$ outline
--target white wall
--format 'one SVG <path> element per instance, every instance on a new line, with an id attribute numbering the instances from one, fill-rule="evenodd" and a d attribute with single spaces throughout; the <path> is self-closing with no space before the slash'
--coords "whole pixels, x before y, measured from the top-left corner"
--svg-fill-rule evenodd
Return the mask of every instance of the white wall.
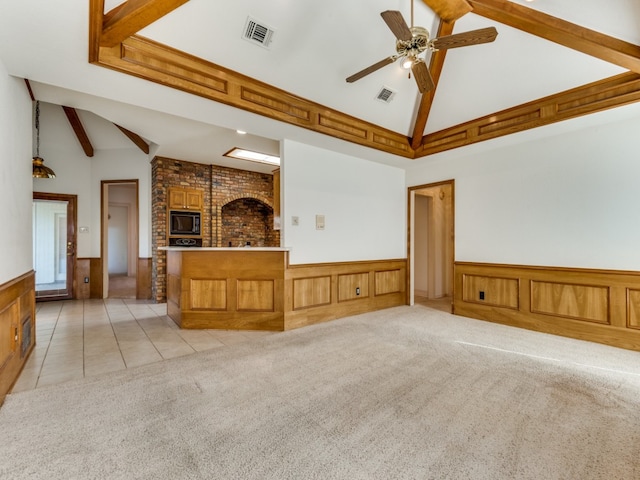
<path id="1" fill-rule="evenodd" d="M 395 167 L 391 167 L 288 140 L 282 142 L 282 171 L 281 183 L 283 190 L 282 221 L 283 245 L 292 248 L 289 261 L 294 264 L 406 258 L 406 193 L 404 171 Z M 317 214 L 325 216 L 325 230 L 316 230 L 315 219 Z M 299 226 L 291 226 L 291 216 L 299 216 Z"/>
<path id="2" fill-rule="evenodd" d="M 61 107 L 41 102 L 40 107 L 41 114 L 40 119 L 41 141 L 40 153 L 46 164 L 56 172 L 56 179 L 33 179 L 33 191 L 72 194 L 78 195 L 78 227 L 88 227 L 90 232 L 84 233 L 78 232 L 77 256 L 81 258 L 100 256 L 100 186 L 102 180 L 139 179 L 139 207 L 140 211 L 139 256 L 144 257 L 151 257 L 151 204 L 151 167 L 147 156 L 132 144 L 132 149 L 103 150 L 95 149 L 93 157 L 87 157 L 80 146 Z M 88 137 L 99 136 L 99 132 L 90 131 Z"/>
<path id="3" fill-rule="evenodd" d="M 4 231 L 0 234 L 0 285 L 33 270 L 32 245 L 32 203 L 31 160 L 33 155 L 31 150 L 32 126 L 32 104 L 23 80 L 9 76 L 3 64 L 0 60 L 0 206 L 0 223 Z"/>
<path id="4" fill-rule="evenodd" d="M 563 135 L 480 153 L 452 158 L 450 154 L 422 160 L 407 171 L 407 186 L 413 186 L 455 178 L 455 252 L 457 261 L 632 270 L 640 270 L 640 118 L 632 118 L 624 121 L 567 133 Z"/>

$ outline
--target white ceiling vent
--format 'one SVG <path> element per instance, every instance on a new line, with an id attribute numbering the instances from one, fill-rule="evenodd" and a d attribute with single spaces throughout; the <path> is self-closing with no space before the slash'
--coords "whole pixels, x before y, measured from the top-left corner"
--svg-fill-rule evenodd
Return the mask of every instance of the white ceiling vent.
<path id="1" fill-rule="evenodd" d="M 248 16 L 243 33 L 243 38 L 248 41 L 252 42 L 267 48 L 270 46 L 275 30 L 263 23 Z"/>
<path id="2" fill-rule="evenodd" d="M 378 100 L 385 103 L 390 103 L 394 96 L 395 96 L 396 92 L 388 87 L 384 86 L 383 86 L 376 96 L 376 100 Z"/>

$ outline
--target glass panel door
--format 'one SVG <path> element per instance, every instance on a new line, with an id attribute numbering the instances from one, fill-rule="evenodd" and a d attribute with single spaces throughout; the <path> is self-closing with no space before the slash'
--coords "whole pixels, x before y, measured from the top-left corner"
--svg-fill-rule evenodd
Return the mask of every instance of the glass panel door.
<path id="1" fill-rule="evenodd" d="M 36 300 L 51 300 L 72 298 L 73 264 L 75 249 L 75 242 L 73 236 L 73 205 L 69 200 L 33 198 L 33 261 L 35 272 L 35 278 Z"/>

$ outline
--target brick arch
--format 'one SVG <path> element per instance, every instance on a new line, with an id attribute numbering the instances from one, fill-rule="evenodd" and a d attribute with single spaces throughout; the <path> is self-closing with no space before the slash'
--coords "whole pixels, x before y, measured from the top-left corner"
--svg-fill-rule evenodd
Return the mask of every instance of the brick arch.
<path id="1" fill-rule="evenodd" d="M 245 199 L 251 199 L 256 200 L 270 208 L 273 212 L 274 209 L 272 200 L 262 195 L 251 193 L 240 193 L 232 195 L 225 198 L 216 205 L 215 210 L 215 224 L 214 228 L 215 234 L 215 246 L 219 247 L 223 246 L 222 243 L 222 209 L 227 205 L 235 201 Z"/>
<path id="2" fill-rule="evenodd" d="M 220 202 L 219 207 L 218 205 L 219 210 L 220 210 L 229 203 L 240 199 L 247 198 L 251 198 L 259 201 L 267 205 L 273 210 L 273 202 L 264 196 L 250 193 L 242 193 L 233 195 L 226 198 Z"/>

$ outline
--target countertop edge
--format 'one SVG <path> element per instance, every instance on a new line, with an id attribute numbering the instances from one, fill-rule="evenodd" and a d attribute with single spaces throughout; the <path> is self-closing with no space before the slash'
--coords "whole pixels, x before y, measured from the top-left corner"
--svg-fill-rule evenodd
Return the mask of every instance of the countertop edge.
<path id="1" fill-rule="evenodd" d="M 291 247 L 189 247 L 167 246 L 157 247 L 158 250 L 165 251 L 225 251 L 234 252 L 265 251 L 276 251 L 287 252 L 291 251 Z"/>

